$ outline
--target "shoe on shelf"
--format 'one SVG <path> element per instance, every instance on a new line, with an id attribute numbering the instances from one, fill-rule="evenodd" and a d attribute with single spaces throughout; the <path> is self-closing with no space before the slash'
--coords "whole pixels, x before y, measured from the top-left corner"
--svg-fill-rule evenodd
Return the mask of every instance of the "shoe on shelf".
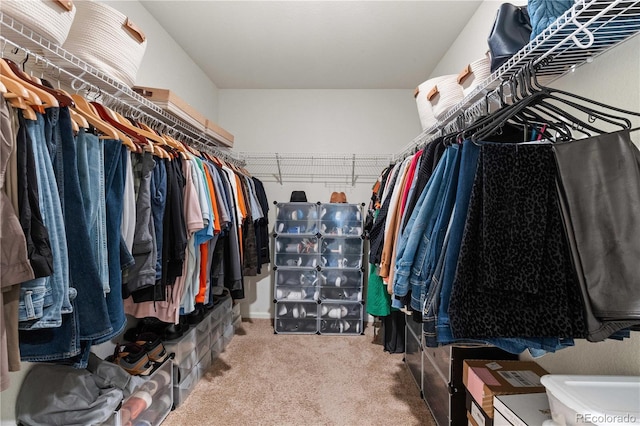
<path id="1" fill-rule="evenodd" d="M 278 310 L 278 316 L 281 317 L 286 315 L 288 311 L 287 307 L 285 304 L 281 304 L 281 305 Z"/>
<path id="2" fill-rule="evenodd" d="M 137 336 L 135 343 L 142 347 L 146 352 L 148 356 L 151 361 L 157 363 L 161 363 L 166 360 L 169 355 L 166 350 L 160 338 L 157 334 L 150 332 L 143 332 Z"/>
<path id="3" fill-rule="evenodd" d="M 154 365 L 151 361 L 147 353 L 143 347 L 135 343 L 126 343 L 117 345 L 112 356 L 107 358 L 107 360 L 121 367 L 131 375 L 146 376 L 152 372 Z"/>
<path id="4" fill-rule="evenodd" d="M 297 319 L 302 319 L 306 318 L 307 314 L 306 309 L 304 306 L 305 305 L 297 304 L 293 306 L 292 311 L 292 316 Z"/>

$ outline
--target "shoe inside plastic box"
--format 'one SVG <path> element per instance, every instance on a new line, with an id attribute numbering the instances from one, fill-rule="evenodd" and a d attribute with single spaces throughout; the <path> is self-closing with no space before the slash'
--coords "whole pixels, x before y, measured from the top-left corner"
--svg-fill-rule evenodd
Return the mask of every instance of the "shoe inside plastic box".
<path id="1" fill-rule="evenodd" d="M 546 375 L 541 378 L 541 383 L 545 386 L 553 421 L 560 425 L 640 425 L 640 376 L 599 376 L 577 375 Z"/>

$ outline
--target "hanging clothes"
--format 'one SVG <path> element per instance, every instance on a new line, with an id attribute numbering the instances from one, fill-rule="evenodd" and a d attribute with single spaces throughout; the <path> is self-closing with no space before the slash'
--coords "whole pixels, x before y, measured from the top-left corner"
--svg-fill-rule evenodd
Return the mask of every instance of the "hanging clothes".
<path id="1" fill-rule="evenodd" d="M 469 210 L 449 307 L 453 335 L 458 338 L 529 337 L 547 336 L 570 337 L 586 337 L 586 328 L 583 312 L 583 302 L 576 276 L 571 264 L 569 249 L 565 239 L 555 189 L 555 166 L 551 146 L 486 144 L 482 146 L 469 206 Z"/>
<path id="2" fill-rule="evenodd" d="M 576 270 L 587 317 L 589 341 L 600 341 L 617 331 L 640 323 L 640 291 L 635 283 L 640 273 L 640 244 L 637 237 L 637 214 L 640 210 L 640 151 L 631 141 L 627 130 L 571 142 L 552 145 L 558 172 L 563 221 L 573 253 L 572 259 Z"/>

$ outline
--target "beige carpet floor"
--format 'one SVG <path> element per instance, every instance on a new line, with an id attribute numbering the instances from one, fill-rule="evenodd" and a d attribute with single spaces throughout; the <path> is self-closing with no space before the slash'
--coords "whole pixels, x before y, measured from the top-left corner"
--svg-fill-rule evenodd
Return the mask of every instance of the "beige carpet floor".
<path id="1" fill-rule="evenodd" d="M 274 335 L 271 320 L 249 320 L 244 322 L 226 349 L 214 363 L 181 406 L 169 414 L 162 426 L 209 425 L 341 425 L 355 426 L 398 425 L 435 425 L 426 404 L 420 398 L 418 389 L 402 360 L 404 355 L 385 353 L 381 345 L 374 342 L 374 327 L 367 327 L 364 336 L 290 335 Z"/>

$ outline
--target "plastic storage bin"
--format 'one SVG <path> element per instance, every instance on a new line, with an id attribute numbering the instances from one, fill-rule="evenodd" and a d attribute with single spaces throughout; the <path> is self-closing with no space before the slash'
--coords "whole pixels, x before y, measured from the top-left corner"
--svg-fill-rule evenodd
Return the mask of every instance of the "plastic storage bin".
<path id="1" fill-rule="evenodd" d="M 546 375 L 541 378 L 541 383 L 545 386 L 553 421 L 547 421 L 544 425 L 640 425 L 640 376 L 599 376 L 577 375 Z"/>
<path id="2" fill-rule="evenodd" d="M 310 235 L 318 233 L 318 205 L 311 203 L 278 203 L 276 206 L 276 221 L 274 231 L 278 234 L 306 234 Z"/>
<path id="3" fill-rule="evenodd" d="M 168 359 L 157 368 L 147 379 L 144 383 L 140 386 L 127 398 L 122 403 L 119 410 L 110 418 L 108 422 L 103 423 L 103 426 L 118 426 L 130 424 L 142 424 L 155 426 L 161 424 L 172 409 L 173 403 L 173 386 L 172 363 L 172 359 Z"/>
<path id="4" fill-rule="evenodd" d="M 275 271 L 275 280 L 276 284 L 275 288 L 274 295 L 277 300 L 317 300 L 318 296 L 317 291 L 320 276 L 318 271 L 314 269 L 288 269 L 279 269 Z"/>
<path id="5" fill-rule="evenodd" d="M 351 270 L 336 268 L 322 269 L 320 284 L 321 282 L 319 297 L 322 301 L 329 300 L 337 300 L 358 301 L 362 300 L 362 272 L 359 270 Z"/>
<path id="6" fill-rule="evenodd" d="M 323 204 L 320 208 L 320 221 L 319 230 L 322 235 L 337 235 L 360 236 L 362 233 L 362 214 L 359 206 L 354 204 Z"/>
<path id="7" fill-rule="evenodd" d="M 360 268 L 362 264 L 362 241 L 358 238 L 336 237 L 326 237 L 322 239 L 321 262 L 322 268 Z"/>
<path id="8" fill-rule="evenodd" d="M 317 320 L 318 320 L 318 305 L 315 301 L 298 303 L 289 301 L 277 301 L 275 305 L 275 333 L 316 333 L 318 330 Z"/>
<path id="9" fill-rule="evenodd" d="M 279 267 L 290 267 L 313 268 L 318 267 L 319 239 L 315 237 L 287 237 L 277 236 L 275 243 L 275 265 Z"/>
<path id="10" fill-rule="evenodd" d="M 320 333 L 325 334 L 360 334 L 362 331 L 362 324 L 364 308 L 361 302 L 346 302 L 342 303 L 332 302 L 320 304 Z"/>

